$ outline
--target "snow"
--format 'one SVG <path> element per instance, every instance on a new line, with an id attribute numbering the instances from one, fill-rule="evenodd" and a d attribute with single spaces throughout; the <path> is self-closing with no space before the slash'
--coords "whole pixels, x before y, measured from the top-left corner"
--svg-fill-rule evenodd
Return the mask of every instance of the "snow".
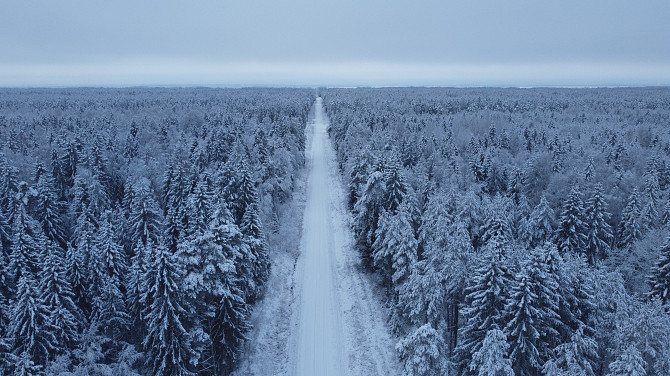
<path id="1" fill-rule="evenodd" d="M 335 154 L 327 134 L 328 121 L 323 108 L 322 99 L 317 98 L 312 117 L 307 126 L 307 157 L 309 173 L 305 193 L 306 197 L 300 251 L 296 262 L 292 265 L 289 254 L 273 256 L 273 267 L 266 295 L 256 308 L 252 319 L 255 327 L 249 335 L 250 339 L 244 350 L 246 356 L 236 374 L 241 375 L 400 375 L 400 368 L 394 347 L 397 340 L 390 335 L 390 329 L 386 324 L 388 310 L 382 303 L 382 292 L 373 276 L 362 271 L 358 254 L 353 248 L 353 238 L 350 228 L 351 216 L 344 206 L 345 195 L 335 159 Z M 296 220 L 287 216 L 285 221 Z"/>
<path id="2" fill-rule="evenodd" d="M 296 342 L 295 367 L 294 371 L 296 375 L 346 375 L 346 369 L 342 331 L 341 306 L 339 300 L 339 292 L 336 287 L 336 274 L 334 258 L 334 235 L 330 204 L 328 165 L 326 150 L 328 143 L 321 98 L 316 103 L 313 125 L 313 137 L 309 153 L 310 167 L 306 205 L 304 218 L 301 259 L 298 272 L 302 275 L 298 284 L 301 294 Z"/>

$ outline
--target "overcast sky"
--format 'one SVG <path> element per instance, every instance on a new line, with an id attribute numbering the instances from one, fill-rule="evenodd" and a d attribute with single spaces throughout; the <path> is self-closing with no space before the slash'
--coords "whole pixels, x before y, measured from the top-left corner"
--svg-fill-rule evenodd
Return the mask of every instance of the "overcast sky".
<path id="1" fill-rule="evenodd" d="M 527 86 L 670 85 L 670 1 L 666 0 L 406 0 L 217 0 L 168 1 L 164 0 L 0 0 L 0 86 L 161 85 L 317 85 L 348 86 L 371 85 Z"/>

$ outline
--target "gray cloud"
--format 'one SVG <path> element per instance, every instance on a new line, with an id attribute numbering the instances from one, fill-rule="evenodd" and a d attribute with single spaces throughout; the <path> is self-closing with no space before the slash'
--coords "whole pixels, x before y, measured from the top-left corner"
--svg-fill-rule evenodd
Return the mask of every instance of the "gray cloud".
<path id="1" fill-rule="evenodd" d="M 653 0 L 635 2 L 620 0 L 567 1 L 477 0 L 464 2 L 421 0 L 414 1 L 344 0 L 337 1 L 299 0 L 143 1 L 5 0 L 0 6 L 0 85 L 79 84 L 162 84 L 166 83 L 223 84 L 287 84 L 292 80 L 298 84 L 430 84 L 579 84 L 670 84 L 670 29 L 667 25 L 670 2 Z"/>

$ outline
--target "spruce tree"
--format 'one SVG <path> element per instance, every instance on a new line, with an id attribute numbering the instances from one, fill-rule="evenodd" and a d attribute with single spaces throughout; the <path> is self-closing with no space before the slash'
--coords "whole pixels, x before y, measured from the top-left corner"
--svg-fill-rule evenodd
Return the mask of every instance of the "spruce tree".
<path id="1" fill-rule="evenodd" d="M 629 198 L 623 211 L 620 226 L 620 238 L 619 243 L 622 248 L 628 247 L 636 240 L 641 239 L 644 229 L 644 224 L 641 215 L 641 211 L 640 202 L 638 196 L 637 189 L 634 189 Z"/>
<path id="2" fill-rule="evenodd" d="M 429 324 L 424 324 L 396 344 L 396 350 L 404 367 L 403 375 L 412 376 L 425 376 L 447 374 L 447 368 L 445 363 L 444 344 L 440 334 Z"/>
<path id="3" fill-rule="evenodd" d="M 243 216 L 240 228 L 244 241 L 249 246 L 250 256 L 253 264 L 251 273 L 254 286 L 253 290 L 248 292 L 248 298 L 251 303 L 259 296 L 265 283 L 269 277 L 271 267 L 267 242 L 264 234 L 258 213 L 257 204 L 253 203 L 247 207 Z"/>
<path id="4" fill-rule="evenodd" d="M 647 365 L 640 352 L 635 346 L 631 344 L 623 349 L 616 357 L 616 360 L 609 365 L 609 372 L 606 376 L 646 376 L 647 374 L 645 368 Z"/>
<path id="5" fill-rule="evenodd" d="M 54 344 L 59 353 L 74 348 L 78 340 L 78 334 L 83 327 L 84 321 L 83 315 L 73 300 L 74 296 L 71 286 L 65 275 L 66 266 L 65 253 L 56 245 L 52 243 L 45 249 L 46 253 L 42 255 L 42 269 L 39 287 L 42 300 L 48 313 L 47 319 L 48 325 L 54 336 Z"/>
<path id="6" fill-rule="evenodd" d="M 49 326 L 49 315 L 48 308 L 44 303 L 37 287 L 37 283 L 31 274 L 25 273 L 20 277 L 7 333 L 10 340 L 12 354 L 19 356 L 25 353 L 29 355 L 31 360 L 38 365 L 44 365 L 54 348 L 56 341 L 52 330 Z"/>
<path id="7" fill-rule="evenodd" d="M 410 268 L 416 260 L 416 253 L 418 244 L 415 238 L 407 205 L 402 205 L 395 215 L 384 211 L 380 218 L 379 225 L 376 235 L 376 240 L 373 246 L 375 266 L 381 269 L 385 278 L 393 290 L 397 292 L 400 286 L 409 276 L 410 272 Z"/>
<path id="8" fill-rule="evenodd" d="M 645 184 L 643 198 L 641 205 L 642 209 L 642 215 L 645 228 L 655 228 L 659 217 L 658 203 L 659 199 L 660 189 L 658 179 L 655 173 L 646 173 L 644 177 L 645 179 Z"/>
<path id="9" fill-rule="evenodd" d="M 514 372 L 512 368 L 512 364 L 508 356 L 509 345 L 505 333 L 495 326 L 492 329 L 488 330 L 479 350 L 473 354 L 472 361 L 469 366 L 469 370 L 473 375 L 480 376 L 513 376 Z"/>
<path id="10" fill-rule="evenodd" d="M 402 202 L 407 191 L 407 187 L 404 181 L 404 177 L 402 175 L 400 161 L 394 160 L 387 165 L 384 171 L 384 178 L 385 192 L 383 202 L 384 209 L 394 214 Z"/>
<path id="11" fill-rule="evenodd" d="M 543 367 L 543 373 L 548 376 L 564 376 L 573 375 L 596 376 L 593 367 L 593 363 L 597 356 L 598 345 L 594 339 L 584 333 L 584 328 L 580 327 L 571 337 L 570 341 L 559 345 L 554 350 L 554 358 L 547 361 Z"/>
<path id="12" fill-rule="evenodd" d="M 38 270 L 38 258 L 45 241 L 44 236 L 38 222 L 28 214 L 27 209 L 30 197 L 34 194 L 34 190 L 28 187 L 24 181 L 19 184 L 19 192 L 15 192 L 12 204 L 11 222 L 12 230 L 12 236 L 11 245 L 12 251 L 9 258 L 8 273 L 14 285 L 25 274 L 31 274 L 31 278 L 35 278 Z"/>
<path id="13" fill-rule="evenodd" d="M 180 376 L 193 375 L 191 365 L 197 362 L 197 355 L 191 347 L 191 340 L 184 323 L 187 313 L 181 304 L 183 300 L 179 285 L 180 273 L 175 259 L 164 246 L 159 245 L 152 256 L 152 262 L 148 269 L 147 287 L 143 300 L 152 302 L 146 313 L 148 332 L 143 342 L 146 351 L 151 354 L 152 363 L 152 374 L 159 376 Z"/>
<path id="14" fill-rule="evenodd" d="M 377 165 L 377 169 L 372 171 L 367 180 L 362 193 L 354 208 L 354 232 L 356 240 L 356 246 L 361 256 L 363 264 L 366 268 L 371 269 L 373 265 L 372 247 L 375 241 L 377 232 L 378 222 L 381 213 L 382 205 L 385 193 L 385 188 L 381 166 Z"/>
<path id="15" fill-rule="evenodd" d="M 666 202 L 666 204 L 663 210 L 661 219 L 663 224 L 667 227 L 668 226 L 670 226 L 670 200 L 669 198 Z"/>
<path id="16" fill-rule="evenodd" d="M 486 219 L 481 229 L 482 237 L 482 244 L 488 251 L 496 253 L 500 257 L 504 257 L 509 249 L 513 240 L 512 227 L 512 219 L 510 213 L 511 206 L 508 198 L 503 196 L 498 195 L 493 198 L 488 207 Z"/>
<path id="17" fill-rule="evenodd" d="M 63 220 L 64 203 L 58 199 L 57 195 L 54 190 L 54 185 L 53 178 L 43 172 L 37 182 L 35 206 L 35 218 L 41 225 L 43 231 L 47 239 L 56 243 L 59 247 L 64 248 L 67 246 L 67 238 L 66 231 Z"/>
<path id="18" fill-rule="evenodd" d="M 662 247 L 661 247 L 659 260 L 653 268 L 649 283 L 652 288 L 648 295 L 659 298 L 664 304 L 670 301 L 670 237 L 668 237 Z"/>
<path id="19" fill-rule="evenodd" d="M 538 345 L 539 345 L 541 333 L 536 326 L 538 321 L 541 320 L 541 313 L 537 306 L 537 301 L 538 297 L 533 291 L 534 289 L 527 275 L 522 273 L 514 284 L 506 308 L 506 315 L 509 319 L 504 332 L 507 332 L 510 343 L 510 358 L 512 362 L 513 368 L 518 375 L 523 376 L 531 376 L 540 374 L 543 363 Z"/>
<path id="20" fill-rule="evenodd" d="M 134 196 L 129 209 L 129 213 L 130 241 L 133 247 L 139 244 L 145 247 L 150 240 L 157 245 L 161 236 L 161 229 L 163 218 L 160 209 L 151 192 L 147 181 L 133 186 Z"/>
<path id="21" fill-rule="evenodd" d="M 461 331 L 460 340 L 457 350 L 457 358 L 459 369 L 462 374 L 472 374 L 468 365 L 474 354 L 479 351 L 488 331 L 496 327 L 504 327 L 504 315 L 507 298 L 511 284 L 510 278 L 505 265 L 492 253 L 481 266 L 476 269 L 468 286 L 465 291 L 465 300 L 462 312 L 465 324 Z"/>
<path id="22" fill-rule="evenodd" d="M 542 195 L 539 203 L 535 207 L 531 213 L 527 221 L 525 222 L 521 232 L 521 238 L 532 248 L 539 246 L 552 239 L 555 232 L 555 213 L 547 201 L 546 196 Z"/>
<path id="23" fill-rule="evenodd" d="M 534 322 L 539 332 L 540 336 L 537 343 L 537 348 L 541 357 L 545 361 L 550 358 L 552 349 L 560 343 L 560 334 L 568 331 L 567 327 L 560 319 L 560 303 L 563 299 L 561 293 L 561 286 L 558 273 L 558 265 L 552 265 L 560 262 L 560 260 L 554 260 L 551 249 L 537 248 L 532 252 L 529 264 L 525 266 L 528 274 L 528 282 L 537 298 L 535 303 L 540 315 Z M 554 249 L 555 256 L 560 257 L 556 251 Z"/>
<path id="24" fill-rule="evenodd" d="M 557 233 L 557 243 L 560 251 L 564 253 L 577 253 L 584 251 L 586 244 L 586 224 L 584 221 L 585 216 L 581 193 L 577 187 L 573 187 L 564 204 L 559 220 L 560 221 Z"/>
<path id="25" fill-rule="evenodd" d="M 602 186 L 598 183 L 594 189 L 592 196 L 587 201 L 585 207 L 586 225 L 587 229 L 586 238 L 586 246 L 585 251 L 588 261 L 593 264 L 595 260 L 605 258 L 609 250 L 613 235 L 611 227 L 608 222 L 610 214 L 607 210 L 607 205 L 602 196 Z"/>

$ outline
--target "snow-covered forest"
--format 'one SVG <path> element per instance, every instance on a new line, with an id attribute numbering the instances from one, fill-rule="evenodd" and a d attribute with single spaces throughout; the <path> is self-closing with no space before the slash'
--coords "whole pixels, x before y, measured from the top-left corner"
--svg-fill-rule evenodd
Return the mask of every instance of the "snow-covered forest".
<path id="1" fill-rule="evenodd" d="M 314 351 L 323 359 L 342 360 L 325 373 L 385 374 L 424 375 L 670 375 L 670 88 L 573 89 L 460 89 L 430 88 L 320 89 L 317 102 L 311 89 L 90 89 L 0 89 L 0 375 L 228 375 L 244 362 L 286 362 L 280 365 L 243 365 L 238 373 L 287 372 Z M 314 316 L 309 326 L 291 321 Z M 400 367 L 383 355 L 397 356 Z M 306 184 L 305 168 L 313 180 Z"/>
<path id="2" fill-rule="evenodd" d="M 6 90 L 0 92 L 0 375 L 227 375 L 235 366 L 249 326 L 249 317 L 256 300 L 263 294 L 270 269 L 269 255 L 281 241 L 277 235 L 285 224 L 279 220 L 294 191 L 296 175 L 304 167 L 304 127 L 314 98 L 312 89 L 44 89 Z"/>
<path id="3" fill-rule="evenodd" d="M 388 88 L 384 89 L 329 89 L 321 92 L 330 121 L 329 131 L 348 192 L 348 204 L 352 214 L 356 247 L 368 271 L 381 276 L 390 313 L 388 322 L 399 339 L 396 350 L 408 375 L 670 375 L 670 139 L 670 91 L 666 88 L 628 89 L 478 89 Z"/>

